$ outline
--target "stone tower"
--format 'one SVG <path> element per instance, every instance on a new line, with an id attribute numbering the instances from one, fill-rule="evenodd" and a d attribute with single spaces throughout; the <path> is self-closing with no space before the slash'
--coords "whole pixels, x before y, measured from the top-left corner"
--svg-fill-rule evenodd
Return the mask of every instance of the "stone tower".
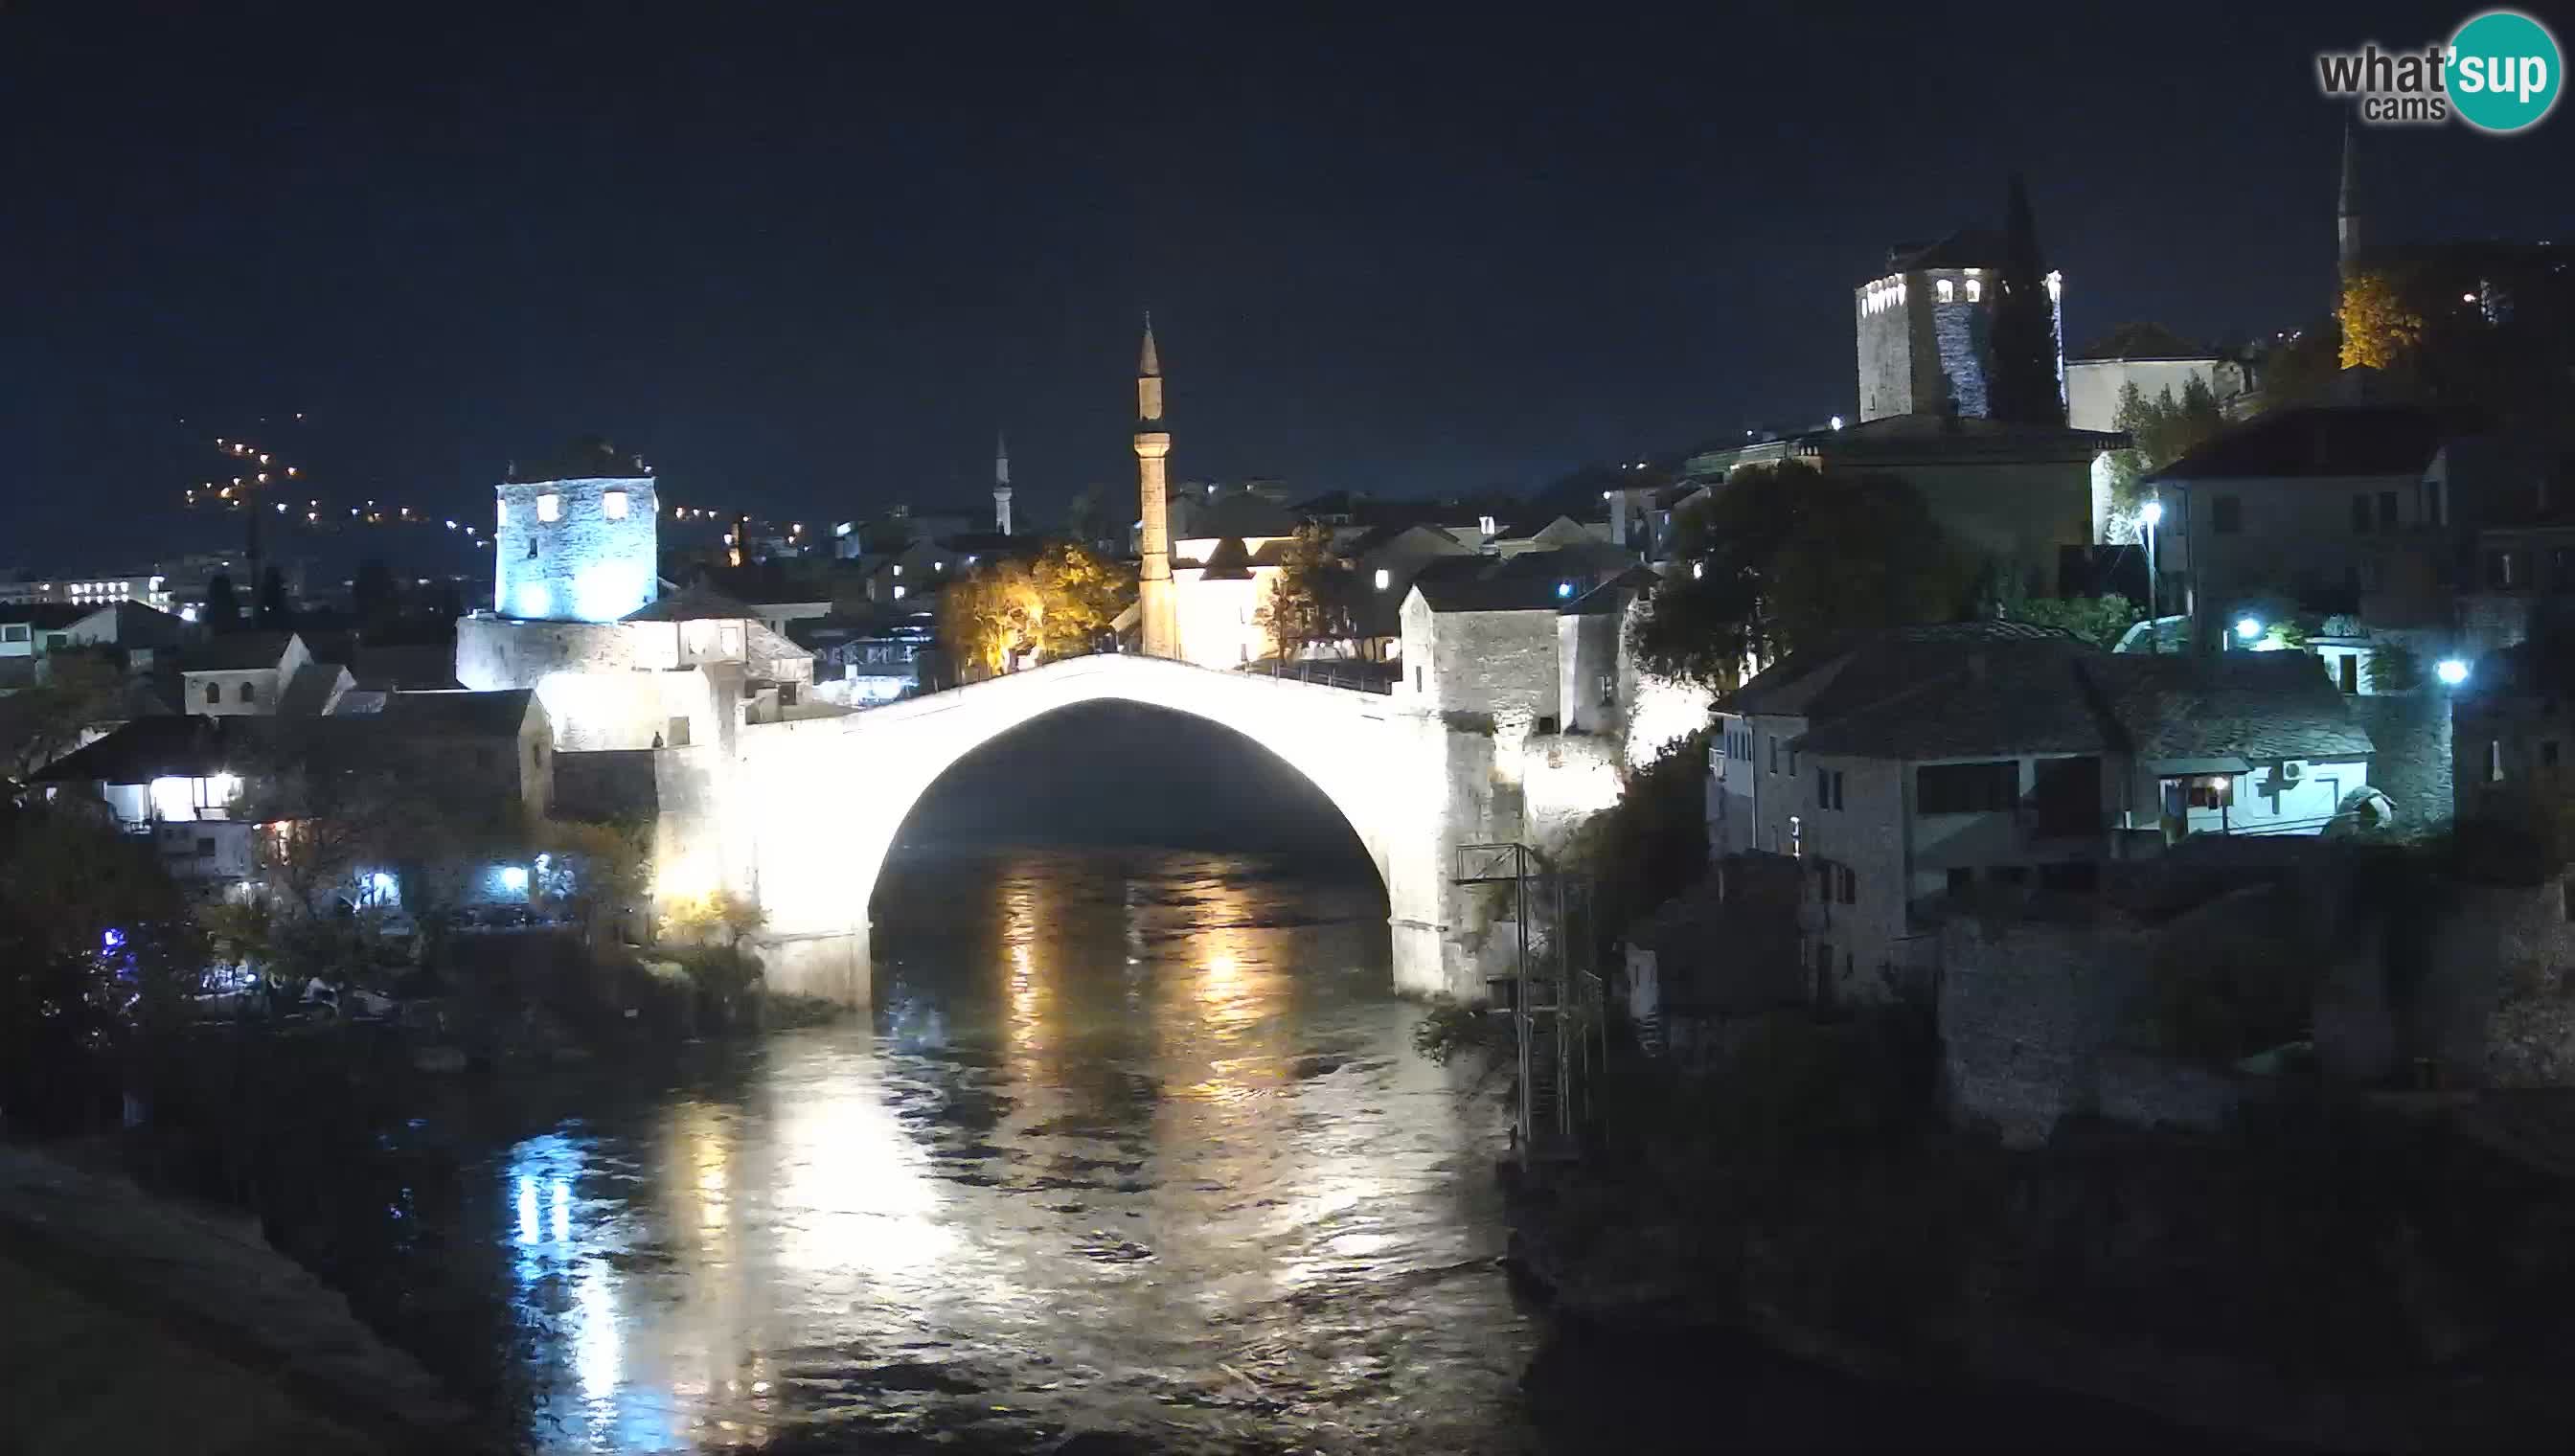
<path id="1" fill-rule="evenodd" d="M 995 506 L 996 531 L 1007 538 L 1013 531 L 1012 504 L 1013 496 L 1006 436 L 997 434 L 997 449 L 993 495 Z"/>
<path id="2" fill-rule="evenodd" d="M 499 617 L 521 620 L 602 623 L 617 621 L 655 601 L 658 593 L 658 505 L 655 480 L 639 458 L 620 458 L 602 442 L 587 439 L 556 461 L 536 468 L 533 479 L 509 479 L 496 488 L 498 507 L 494 540 L 495 610 Z"/>
<path id="3" fill-rule="evenodd" d="M 2347 281 L 2356 269 L 2362 245 L 2360 201 L 2357 174 L 2355 133 L 2347 120 L 2344 130 L 2337 216 L 2338 265 L 2340 276 Z"/>
<path id="4" fill-rule="evenodd" d="M 1133 442 L 1140 469 L 1141 558 L 1139 592 L 1141 648 L 1145 656 L 1172 659 L 1182 658 L 1178 610 L 1171 570 L 1166 464 L 1172 441 L 1164 425 L 1164 383 L 1149 313 L 1141 347 L 1138 383 L 1138 415 Z"/>

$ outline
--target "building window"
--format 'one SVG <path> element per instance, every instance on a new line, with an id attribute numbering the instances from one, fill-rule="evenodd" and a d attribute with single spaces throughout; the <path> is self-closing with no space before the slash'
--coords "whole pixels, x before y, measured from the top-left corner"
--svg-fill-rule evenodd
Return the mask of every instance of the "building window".
<path id="1" fill-rule="evenodd" d="M 603 515 L 610 520 L 622 520 L 627 519 L 629 508 L 628 492 L 612 490 L 604 493 L 602 499 Z"/>
<path id="2" fill-rule="evenodd" d="M 1842 771 L 1820 768 L 1816 770 L 1815 798 L 1817 807 L 1823 809 L 1842 809 Z"/>
<path id="3" fill-rule="evenodd" d="M 1768 772 L 1775 775 L 1779 770 L 1779 739 L 1774 735 L 1769 739 L 1768 748 Z"/>
<path id="4" fill-rule="evenodd" d="M 2377 497 L 2378 528 L 2383 531 L 2392 531 L 2398 528 L 2398 497 L 2394 491 L 2381 491 Z"/>
<path id="5" fill-rule="evenodd" d="M 2511 590 L 2518 585 L 2518 573 L 2515 559 L 2516 553 L 2506 550 L 2489 553 L 2487 557 L 2487 577 L 2489 587 L 2496 590 Z"/>
<path id="6" fill-rule="evenodd" d="M 1846 905 L 1855 903 L 1855 875 L 1850 866 L 1844 863 L 1835 863 L 1834 868 L 1834 877 L 1836 884 L 1838 902 Z"/>
<path id="7" fill-rule="evenodd" d="M 1965 295 L 1967 302 L 1972 303 L 1981 302 L 1981 280 L 1971 278 L 1965 281 Z"/>
<path id="8" fill-rule="evenodd" d="M 2019 766 L 2016 760 L 1992 762 L 1925 765 L 1916 770 L 1916 812 L 1923 814 L 2009 811 L 2018 799 Z"/>
<path id="9" fill-rule="evenodd" d="M 1373 574 L 1373 582 L 1374 590 L 1381 592 L 1388 590 L 1390 585 L 1390 570 L 1379 567 Z"/>
<path id="10" fill-rule="evenodd" d="M 2499 739 L 2490 739 L 2487 744 L 2487 765 L 2486 774 L 2488 782 L 2498 782 L 2504 779 L 2504 762 Z"/>
<path id="11" fill-rule="evenodd" d="M 561 516 L 561 496 L 554 493 L 546 493 L 538 496 L 536 500 L 537 519 L 541 522 L 557 522 Z"/>
<path id="12" fill-rule="evenodd" d="M 1602 707 L 1614 706 L 1616 699 L 1616 678 L 1614 674 L 1606 673 L 1600 675 L 1598 687 L 1598 704 Z"/>
<path id="13" fill-rule="evenodd" d="M 1955 290 L 1953 282 L 1945 278 L 1936 281 L 1936 290 L 1938 302 L 1945 304 L 1953 302 Z"/>
<path id="14" fill-rule="evenodd" d="M 2368 534 L 2372 531 L 2373 517 L 2371 500 L 2367 494 L 2356 494 L 2351 498 L 2352 518 L 2352 529 L 2359 534 Z"/>
<path id="15" fill-rule="evenodd" d="M 210 705 L 220 704 L 221 699 L 221 685 L 216 683 L 208 683 L 205 687 L 205 701 Z"/>
<path id="16" fill-rule="evenodd" d="M 255 703 L 257 697 L 255 685 L 246 681 L 238 686 L 236 696 L 238 702 L 245 704 Z"/>
<path id="17" fill-rule="evenodd" d="M 1424 691 L 1424 670 L 1419 667 L 1415 667 L 1412 672 L 1414 692 L 1419 693 Z"/>
<path id="18" fill-rule="evenodd" d="M 2210 516 L 2212 534 L 2238 534 L 2241 530 L 2241 498 L 2233 495 L 2220 495 L 2212 498 Z"/>
<path id="19" fill-rule="evenodd" d="M 2231 805 L 2233 778 L 2231 774 L 2200 775 L 2187 780 L 2184 796 L 2185 806 L 2191 809 L 2221 810 Z"/>

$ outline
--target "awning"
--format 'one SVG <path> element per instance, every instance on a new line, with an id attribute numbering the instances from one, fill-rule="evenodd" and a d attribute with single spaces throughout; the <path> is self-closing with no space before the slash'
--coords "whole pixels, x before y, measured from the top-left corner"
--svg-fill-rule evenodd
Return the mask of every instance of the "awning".
<path id="1" fill-rule="evenodd" d="M 2167 758 L 2152 760 L 2153 771 L 2160 777 L 2177 777 L 2212 774 L 2250 772 L 2253 765 L 2241 756 L 2222 755 L 2196 758 Z"/>

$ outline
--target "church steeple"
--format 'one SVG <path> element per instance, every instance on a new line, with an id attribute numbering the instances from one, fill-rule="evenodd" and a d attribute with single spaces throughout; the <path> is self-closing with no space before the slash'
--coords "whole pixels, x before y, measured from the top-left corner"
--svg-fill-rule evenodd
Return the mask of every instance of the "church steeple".
<path id="1" fill-rule="evenodd" d="M 1145 656 L 1176 659 L 1183 656 L 1177 601 L 1170 563 L 1170 541 L 1166 463 L 1172 441 L 1164 426 L 1164 383 L 1157 345 L 1148 312 L 1138 365 L 1138 414 L 1134 442 L 1140 470 L 1139 614 L 1141 649 Z"/>
<path id="2" fill-rule="evenodd" d="M 1013 495 L 1006 435 L 997 431 L 994 494 L 997 533 L 1006 537 L 1013 533 L 1012 505 Z"/>
<path id="3" fill-rule="evenodd" d="M 2355 131 L 2347 118 L 2344 128 L 2337 216 L 2338 267 L 2343 278 L 2348 279 L 2356 269 L 2362 244 L 2362 224 L 2357 167 Z"/>

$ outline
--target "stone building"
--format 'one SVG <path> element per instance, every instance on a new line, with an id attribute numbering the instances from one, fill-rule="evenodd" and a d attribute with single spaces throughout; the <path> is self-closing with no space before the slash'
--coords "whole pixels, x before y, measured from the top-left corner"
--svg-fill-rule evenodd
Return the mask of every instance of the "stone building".
<path id="1" fill-rule="evenodd" d="M 626 471 L 604 443 L 588 441 L 535 480 L 512 479 L 499 486 L 495 543 L 495 613 L 505 619 L 613 623 L 653 602 L 658 594 L 658 501 L 653 478 L 636 465 Z"/>
<path id="2" fill-rule="evenodd" d="M 1858 363 L 1859 420 L 1862 424 L 1891 416 L 1948 412 L 1979 419 L 1989 414 L 1989 383 L 1993 364 L 1990 329 L 2006 252 L 2000 234 L 1969 229 L 1932 244 L 1901 245 L 1889 251 L 1885 272 L 1853 291 Z M 2045 280 L 2050 302 L 2057 377 L 2064 380 L 2061 275 L 2050 271 Z"/>
<path id="3" fill-rule="evenodd" d="M 1808 866 L 1803 951 L 1820 996 L 1878 999 L 1920 990 L 1938 961 L 1937 925 L 1945 906 L 1996 888 L 2089 893 L 2105 860 L 2158 854 L 2168 841 L 2191 835 L 2318 835 L 2367 781 L 2373 744 L 2315 660 L 2300 653 L 2240 653 L 2208 658 L 2100 654 L 2055 633 L 2006 623 L 1969 623 L 1859 636 L 1840 649 L 1791 656 L 1744 686 L 1719 715 L 1711 852 L 1787 854 Z"/>

